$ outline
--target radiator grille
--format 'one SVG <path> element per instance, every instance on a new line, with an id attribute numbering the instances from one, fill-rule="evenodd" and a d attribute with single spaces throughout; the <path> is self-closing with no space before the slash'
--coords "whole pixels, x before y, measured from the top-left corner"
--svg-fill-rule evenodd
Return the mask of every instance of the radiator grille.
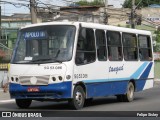
<path id="1" fill-rule="evenodd" d="M 22 85 L 34 85 L 30 83 L 32 82 L 30 81 L 32 77 L 38 78 L 37 79 L 37 81 L 35 85 L 48 85 L 49 79 L 50 76 L 20 76 L 19 78 L 21 86 Z"/>

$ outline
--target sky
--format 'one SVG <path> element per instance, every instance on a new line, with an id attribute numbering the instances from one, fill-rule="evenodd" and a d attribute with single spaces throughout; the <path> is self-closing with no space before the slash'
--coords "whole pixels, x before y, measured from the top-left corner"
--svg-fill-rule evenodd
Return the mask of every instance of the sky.
<path id="1" fill-rule="evenodd" d="M 13 14 L 14 13 L 29 13 L 29 11 L 30 11 L 28 7 L 20 7 L 22 6 L 17 4 L 17 3 L 24 4 L 29 4 L 29 0 L 0 0 L 0 1 L 4 1 L 14 3 L 16 3 L 16 6 L 14 6 L 14 5 L 2 2 L 1 3 L 2 15 L 8 15 L 8 16 Z M 79 1 L 77 0 L 37 0 L 35 1 L 40 1 L 45 3 L 50 4 L 61 6 L 68 4 L 70 3 L 68 2 L 64 2 L 67 1 Z M 120 8 L 124 1 L 125 0 L 108 0 L 108 4 L 110 5 L 114 5 L 114 7 L 119 8 Z M 87 0 L 90 1 L 92 0 Z"/>

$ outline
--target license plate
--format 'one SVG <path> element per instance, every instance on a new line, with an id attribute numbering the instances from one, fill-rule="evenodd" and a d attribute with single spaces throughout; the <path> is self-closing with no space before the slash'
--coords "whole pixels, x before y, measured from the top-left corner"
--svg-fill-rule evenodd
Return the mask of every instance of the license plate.
<path id="1" fill-rule="evenodd" d="M 27 91 L 30 92 L 39 92 L 40 91 L 39 88 L 28 88 Z"/>

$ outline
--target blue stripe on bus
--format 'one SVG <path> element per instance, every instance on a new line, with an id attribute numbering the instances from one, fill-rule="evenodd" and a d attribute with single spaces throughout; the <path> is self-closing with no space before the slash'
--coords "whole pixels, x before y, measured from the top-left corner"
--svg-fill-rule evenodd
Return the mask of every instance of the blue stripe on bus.
<path id="1" fill-rule="evenodd" d="M 130 78 L 133 79 L 138 79 L 138 78 L 140 75 L 143 70 L 144 72 L 144 70 L 148 64 L 148 62 L 144 62 L 133 75 L 132 74 Z"/>
<path id="2" fill-rule="evenodd" d="M 140 77 L 138 81 L 135 82 L 137 82 L 136 85 L 136 90 L 139 91 L 143 90 L 145 84 L 148 77 L 153 64 L 153 62 L 151 62 L 147 67 Z"/>
<path id="3" fill-rule="evenodd" d="M 86 86 L 87 96 L 85 97 L 89 98 L 96 97 L 106 96 L 120 94 L 124 94 L 126 91 L 126 87 L 128 83 L 128 81 L 120 81 L 116 82 L 108 82 L 96 84 L 87 84 Z"/>
<path id="4" fill-rule="evenodd" d="M 67 98 L 71 98 L 72 88 L 72 82 L 70 81 L 66 82 L 64 82 L 60 83 L 50 84 L 46 86 L 44 84 L 44 86 L 39 85 L 35 86 L 23 86 L 19 84 L 12 83 L 11 82 L 9 86 L 11 98 L 22 99 L 58 99 Z M 28 92 L 27 90 L 29 87 L 34 88 L 38 88 L 39 90 L 39 92 Z"/>

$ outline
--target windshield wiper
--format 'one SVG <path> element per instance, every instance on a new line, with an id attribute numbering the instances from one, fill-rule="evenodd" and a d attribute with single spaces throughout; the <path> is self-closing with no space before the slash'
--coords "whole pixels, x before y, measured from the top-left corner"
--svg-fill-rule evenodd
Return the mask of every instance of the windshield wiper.
<path id="1" fill-rule="evenodd" d="M 48 58 L 45 58 L 47 59 L 44 58 L 40 59 L 36 59 L 29 62 L 35 62 L 44 61 L 48 61 L 52 59 Z"/>
<path id="2" fill-rule="evenodd" d="M 61 63 L 63 62 L 55 58 L 44 58 L 42 59 L 38 59 L 30 61 L 29 63 L 35 63 L 42 64 L 56 62 Z"/>
<path id="3" fill-rule="evenodd" d="M 36 59 L 29 62 L 29 63 L 38 63 L 38 64 L 52 63 L 52 62 L 58 62 L 58 63 L 62 63 L 63 62 L 57 59 L 57 58 L 60 52 L 60 49 L 57 51 L 56 56 L 52 58 L 41 58 L 41 59 Z M 44 61 L 45 61 L 45 62 Z M 43 62 L 44 62 L 44 63 Z"/>

